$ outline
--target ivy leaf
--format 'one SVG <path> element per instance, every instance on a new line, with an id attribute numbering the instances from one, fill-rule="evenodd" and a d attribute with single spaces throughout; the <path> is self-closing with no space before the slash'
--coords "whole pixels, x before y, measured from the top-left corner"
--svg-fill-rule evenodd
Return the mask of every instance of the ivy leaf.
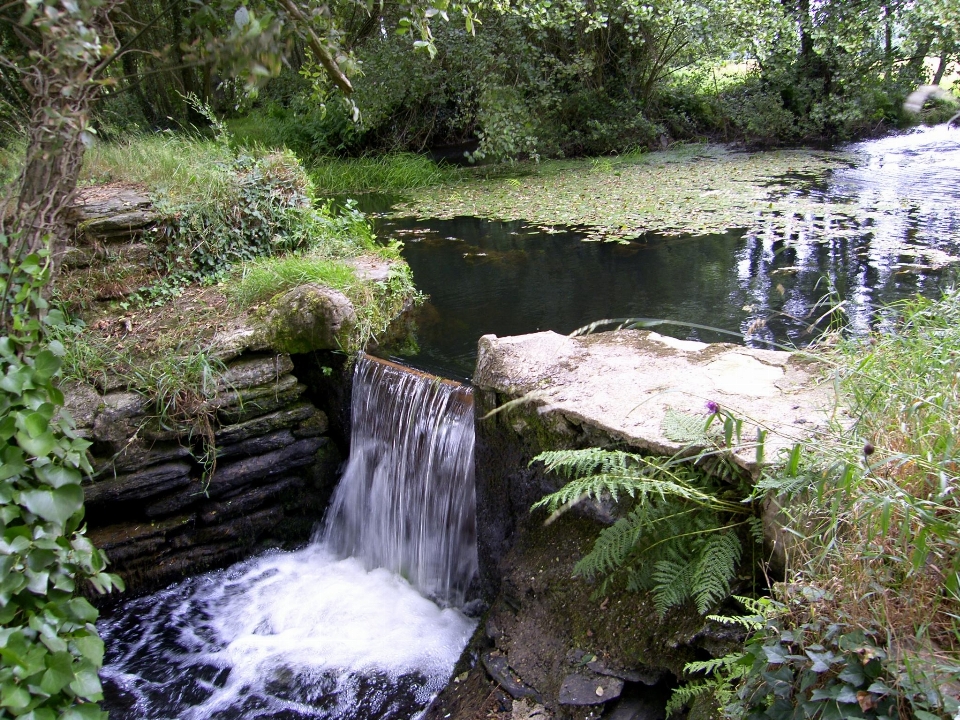
<path id="1" fill-rule="evenodd" d="M 89 636 L 80 637 L 75 640 L 78 649 L 82 657 L 87 659 L 99 668 L 102 665 L 104 653 L 104 643 L 100 638 L 94 635 L 87 635 Z"/>
<path id="2" fill-rule="evenodd" d="M 0 442 L 9 440 L 16 433 L 16 424 L 13 416 L 8 416 L 0 420 Z"/>
<path id="3" fill-rule="evenodd" d="M 73 617 L 82 622 L 87 622 L 92 623 L 96 621 L 99 615 L 98 611 L 84 598 L 78 597 L 71 600 L 67 603 L 67 608 Z"/>
<path id="4" fill-rule="evenodd" d="M 50 491 L 44 490 L 25 491 L 21 493 L 21 502 L 29 510 L 44 519 L 61 525 L 82 507 L 84 497 L 82 488 L 77 485 L 67 485 Z"/>
<path id="5" fill-rule="evenodd" d="M 90 670 L 82 670 L 76 673 L 76 677 L 74 681 L 70 683 L 70 689 L 80 697 L 95 702 L 102 699 L 102 688 L 97 673 Z"/>
<path id="6" fill-rule="evenodd" d="M 74 681 L 73 662 L 72 655 L 68 652 L 58 652 L 47 656 L 47 669 L 41 680 L 40 686 L 43 691 L 51 695 L 57 694 L 65 687 Z"/>
<path id="7" fill-rule="evenodd" d="M 26 708 L 30 702 L 30 693 L 24 688 L 10 680 L 4 682 L 0 691 L 0 706 L 6 707 L 15 710 L 21 710 Z"/>
<path id="8" fill-rule="evenodd" d="M 108 714 L 100 710 L 96 704 L 88 703 L 87 704 L 75 705 L 67 710 L 60 716 L 60 720 L 107 720 Z"/>
<path id="9" fill-rule="evenodd" d="M 40 458 L 49 455 L 58 445 L 56 438 L 49 430 L 36 437 L 31 437 L 27 434 L 21 432 L 16 434 L 16 440 L 19 445 L 28 455 Z"/>
<path id="10" fill-rule="evenodd" d="M 0 389 L 15 395 L 21 395 L 25 389 L 34 389 L 29 370 L 26 368 L 21 368 L 20 370 L 9 372 L 0 380 Z"/>
<path id="11" fill-rule="evenodd" d="M 51 465 L 34 469 L 36 474 L 41 481 L 55 488 L 59 488 L 69 485 L 80 485 L 82 481 L 82 475 L 78 470 L 61 466 Z"/>
<path id="12" fill-rule="evenodd" d="M 858 698 L 856 693 L 849 685 L 843 685 L 836 697 L 837 702 L 842 703 L 851 704 L 858 703 Z"/>
<path id="13" fill-rule="evenodd" d="M 37 354 L 34 363 L 34 371 L 36 376 L 40 381 L 45 382 L 51 378 L 60 368 L 61 362 L 54 353 L 47 349 Z"/>
<path id="14" fill-rule="evenodd" d="M 781 664 L 787 661 L 784 649 L 779 645 L 770 645 L 762 647 L 769 664 Z"/>
<path id="15" fill-rule="evenodd" d="M 31 439 L 36 439 L 48 430 L 49 426 L 48 418 L 39 412 L 35 412 L 26 416 L 24 420 L 24 428 Z M 45 455 L 48 453 L 33 453 L 37 455 Z"/>

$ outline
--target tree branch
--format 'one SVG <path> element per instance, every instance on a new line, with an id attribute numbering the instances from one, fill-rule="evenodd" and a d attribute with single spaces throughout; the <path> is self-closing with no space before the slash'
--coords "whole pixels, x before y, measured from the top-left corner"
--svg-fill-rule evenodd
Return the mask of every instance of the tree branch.
<path id="1" fill-rule="evenodd" d="M 333 81 L 344 93 L 349 94 L 353 93 L 353 87 L 349 80 L 339 67 L 327 48 L 323 44 L 310 26 L 308 19 L 292 0 L 278 0 L 284 8 L 302 27 L 308 42 L 318 61 Z"/>

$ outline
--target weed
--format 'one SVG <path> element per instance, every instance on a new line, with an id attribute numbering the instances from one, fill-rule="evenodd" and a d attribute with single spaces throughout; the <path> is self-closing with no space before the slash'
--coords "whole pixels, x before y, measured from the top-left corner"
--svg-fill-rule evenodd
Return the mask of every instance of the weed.
<path id="1" fill-rule="evenodd" d="M 757 487 L 758 494 L 773 492 L 788 516 L 786 531 L 798 539 L 791 549 L 785 582 L 773 588 L 782 610 L 749 640 L 741 660 L 717 671 L 739 686 L 736 698 L 724 711 L 731 717 L 804 717 L 912 717 L 924 720 L 954 716 L 960 708 L 956 678 L 960 655 L 960 513 L 956 493 L 960 463 L 957 442 L 960 431 L 960 294 L 954 289 L 937 302 L 920 298 L 897 306 L 902 317 L 894 333 L 841 343 L 816 355 L 832 366 L 841 404 L 848 412 L 831 430 L 793 450 L 787 463 L 769 468 Z"/>

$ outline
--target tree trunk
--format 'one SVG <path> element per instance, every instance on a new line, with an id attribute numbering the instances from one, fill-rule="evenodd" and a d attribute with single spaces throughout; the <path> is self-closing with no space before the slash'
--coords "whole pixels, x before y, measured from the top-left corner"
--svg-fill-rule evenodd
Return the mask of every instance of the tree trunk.
<path id="1" fill-rule="evenodd" d="M 944 52 L 940 57 L 938 66 L 932 81 L 932 85 L 940 85 L 950 61 L 950 53 Z"/>
<path id="2" fill-rule="evenodd" d="M 49 251 L 49 280 L 56 277 L 65 251 L 71 239 L 70 213 L 83 158 L 91 104 L 99 92 L 99 86 L 93 78 L 99 53 L 75 53 L 71 34 L 76 26 L 67 21 L 60 25 L 42 29 L 38 36 L 34 64 L 22 73 L 22 83 L 29 97 L 28 142 L 22 169 L 13 189 L 16 195 L 0 201 L 0 232 L 8 237 L 3 260 L 11 271 L 26 257 L 45 249 Z M 13 329 L 8 297 L 0 297 L 0 334 L 5 335 Z"/>

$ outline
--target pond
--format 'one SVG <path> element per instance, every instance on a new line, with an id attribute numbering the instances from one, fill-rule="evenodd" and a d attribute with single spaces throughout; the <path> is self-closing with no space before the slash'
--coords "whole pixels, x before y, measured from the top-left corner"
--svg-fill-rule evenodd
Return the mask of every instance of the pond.
<path id="1" fill-rule="evenodd" d="M 501 336 L 551 330 L 565 334 L 601 319 L 640 318 L 672 321 L 653 328 L 684 339 L 737 342 L 763 348 L 807 346 L 835 323 L 858 335 L 888 326 L 892 313 L 881 308 L 919 293 L 933 297 L 957 280 L 955 260 L 960 257 L 960 131 L 938 127 L 847 147 L 851 165 L 820 177 L 788 177 L 788 190 L 777 192 L 799 209 L 792 217 L 758 217 L 755 226 L 711 235 L 667 235 L 652 233 L 616 242 L 595 242 L 588 230 L 543 228 L 518 221 L 506 222 L 468 217 L 440 220 L 379 216 L 376 226 L 381 237 L 401 239 L 418 288 L 430 297 L 416 316 L 419 350 L 402 358 L 407 363 L 447 377 L 470 378 L 479 337 L 489 332 Z M 364 198 L 360 209 L 385 211 L 382 198 Z"/>

